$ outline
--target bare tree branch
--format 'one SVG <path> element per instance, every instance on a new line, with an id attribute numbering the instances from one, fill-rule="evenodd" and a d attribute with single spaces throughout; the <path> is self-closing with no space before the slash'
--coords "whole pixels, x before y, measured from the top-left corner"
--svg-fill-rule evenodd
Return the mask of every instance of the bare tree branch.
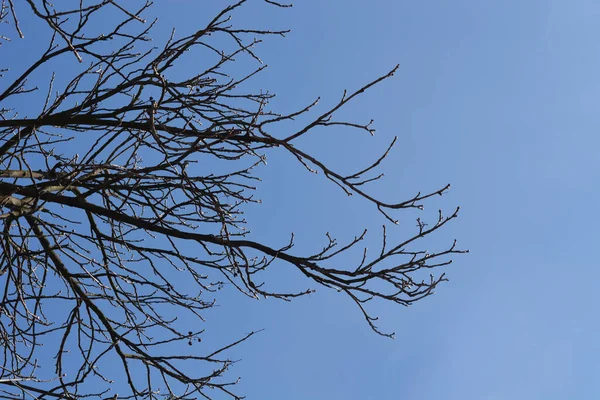
<path id="1" fill-rule="evenodd" d="M 426 239 L 459 215 L 457 210 L 428 224 L 419 219 L 414 233 L 394 244 L 384 227 L 380 250 L 370 253 L 364 248 L 353 265 L 342 264 L 340 255 L 358 250 L 368 234 L 366 230 L 345 244 L 328 235 L 317 252 L 302 254 L 294 249 L 294 237 L 283 247 L 250 236 L 243 213 L 246 205 L 256 202 L 257 167 L 265 163 L 267 151 L 285 152 L 311 172 L 318 172 L 348 195 L 356 195 L 394 223 L 396 210 L 419 208 L 432 197 L 446 193 L 450 185 L 403 200 L 382 200 L 370 192 L 369 184 L 384 177 L 378 170 L 395 145 L 397 138 L 371 164 L 343 173 L 298 144 L 299 138 L 333 126 L 373 134 L 373 125 L 336 119 L 336 112 L 375 85 L 392 77 L 398 66 L 349 93 L 317 115 L 312 114 L 318 100 L 290 114 L 279 114 L 269 108 L 270 93 L 243 92 L 244 84 L 264 69 L 254 47 L 266 36 L 284 36 L 288 31 L 232 27 L 229 18 L 245 4 L 244 0 L 227 6 L 203 27 L 180 38 L 173 33 L 162 48 L 149 45 L 152 22 L 146 23 L 151 4 L 106 0 L 50 3 L 46 0 L 30 0 L 20 3 L 4 0 L 0 9 L 0 22 L 20 38 L 37 22 L 47 30 L 47 46 L 30 66 L 0 79 L 0 282 L 2 289 L 0 304 L 0 397 L 48 399 L 117 398 L 114 386 L 128 387 L 117 399 L 182 399 L 223 397 L 240 399 L 232 387 L 237 381 L 226 374 L 235 361 L 226 357 L 231 348 L 252 337 L 256 332 L 243 334 L 229 344 L 209 347 L 196 323 L 204 323 L 205 311 L 215 306 L 220 287 L 228 283 L 252 298 L 271 297 L 290 300 L 325 286 L 351 298 L 370 327 L 382 336 L 394 335 L 378 328 L 371 301 L 377 299 L 407 306 L 432 294 L 446 276 L 433 270 L 449 265 L 453 254 L 464 253 L 454 243 L 431 252 L 422 249 Z M 276 266 L 291 266 L 300 274 L 297 291 L 282 291 L 269 281 L 268 272 Z M 185 75 L 175 70 L 189 52 L 202 55 L 203 64 Z M 252 67 L 246 73 L 232 78 L 226 71 L 236 60 Z M 310 120 L 296 131 L 285 130 L 300 115 Z M 197 291 L 190 294 L 183 283 L 193 282 Z M 277 8 L 289 8 L 288 4 L 264 0 Z M 190 351 L 177 350 L 182 342 Z M 27 24 L 18 21 L 25 14 Z"/>

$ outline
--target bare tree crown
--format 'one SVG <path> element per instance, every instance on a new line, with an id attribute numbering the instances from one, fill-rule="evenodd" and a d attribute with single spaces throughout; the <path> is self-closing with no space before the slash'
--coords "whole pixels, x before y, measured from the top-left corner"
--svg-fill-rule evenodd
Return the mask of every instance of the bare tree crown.
<path id="1" fill-rule="evenodd" d="M 340 264 L 338 255 L 359 246 L 367 231 L 345 244 L 328 235 L 321 250 L 313 254 L 297 254 L 292 239 L 284 248 L 254 240 L 244 225 L 243 206 L 258 201 L 254 191 L 258 175 L 256 167 L 264 163 L 266 150 L 286 153 L 311 172 L 318 172 L 348 195 L 358 196 L 380 211 L 383 221 L 394 222 L 397 209 L 419 208 L 428 198 L 446 193 L 448 186 L 401 201 L 384 201 L 371 194 L 367 185 L 383 176 L 377 171 L 397 139 L 372 164 L 349 173 L 338 172 L 297 144 L 297 139 L 316 129 L 333 126 L 373 133 L 372 125 L 336 119 L 336 112 L 373 86 L 392 76 L 398 67 L 353 92 L 347 92 L 323 113 L 312 111 L 318 100 L 290 114 L 279 114 L 268 107 L 273 94 L 244 92 L 244 83 L 264 68 L 254 48 L 263 38 L 287 32 L 235 27 L 229 18 L 243 6 L 243 0 L 225 7 L 204 27 L 183 38 L 173 33 L 164 46 L 153 48 L 149 36 L 154 23 L 145 20 L 152 3 L 105 0 L 82 1 L 2 0 L 0 14 L 0 170 L 0 283 L 2 290 L 0 309 L 0 398 L 116 398 L 114 385 L 128 389 L 117 398 L 239 398 L 232 387 L 236 380 L 225 373 L 232 364 L 225 351 L 255 334 L 249 333 L 233 343 L 201 354 L 197 345 L 177 355 L 177 343 L 191 344 L 202 339 L 202 331 L 180 330 L 176 317 L 201 320 L 223 284 L 231 285 L 252 298 L 271 297 L 287 300 L 310 293 L 313 288 L 287 293 L 270 287 L 266 272 L 275 265 L 290 265 L 306 278 L 307 286 L 332 288 L 352 299 L 373 331 L 383 335 L 369 306 L 371 300 L 380 299 L 406 306 L 430 295 L 445 276 L 428 272 L 451 263 L 450 255 L 463 252 L 452 245 L 432 253 L 420 249 L 421 240 L 456 218 L 459 209 L 428 224 L 419 219 L 415 233 L 399 242 L 390 243 L 383 227 L 381 247 L 375 252 L 364 252 L 354 265 Z M 19 41 L 35 23 L 51 34 L 39 38 L 45 46 L 29 66 L 12 68 L 11 59 L 1 56 L 10 40 Z M 243 76 L 229 76 L 226 68 L 241 57 L 254 59 L 258 66 Z M 211 55 L 183 73 L 173 71 L 188 51 Z M 310 115 L 310 122 L 290 132 L 287 122 Z M 192 294 L 182 288 L 181 281 L 193 281 L 197 290 Z M 263 0 L 271 6 L 284 8 L 289 5 Z M 50 73 L 65 64 L 67 73 Z"/>

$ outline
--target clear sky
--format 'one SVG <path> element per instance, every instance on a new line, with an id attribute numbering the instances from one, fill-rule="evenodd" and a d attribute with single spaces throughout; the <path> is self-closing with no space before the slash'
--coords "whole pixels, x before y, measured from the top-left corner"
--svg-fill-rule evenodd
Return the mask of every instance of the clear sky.
<path id="1" fill-rule="evenodd" d="M 341 135 L 310 138 L 305 146 L 327 154 L 341 168 L 355 165 L 398 134 L 400 142 L 385 166 L 386 181 L 376 188 L 390 199 L 452 183 L 450 195 L 432 205 L 432 211 L 462 206 L 461 217 L 437 237 L 439 246 L 454 237 L 472 253 L 458 258 L 447 272 L 451 280 L 429 298 L 407 309 L 378 304 L 381 327 L 397 332 L 395 341 L 373 335 L 349 300 L 325 289 L 290 304 L 274 301 L 253 302 L 234 296 L 224 301 L 215 321 L 225 315 L 232 332 L 266 329 L 237 350 L 242 360 L 232 372 L 242 376 L 240 389 L 251 399 L 487 399 L 590 399 L 600 397 L 598 354 L 597 282 L 600 274 L 592 256 L 598 243 L 599 117 L 600 79 L 600 3 L 593 1 L 333 1 L 303 0 L 288 10 L 258 11 L 250 6 L 234 23 L 260 19 L 271 26 L 293 29 L 285 40 L 274 39 L 259 51 L 269 68 L 256 82 L 279 94 L 274 106 L 292 110 L 321 94 L 324 104 L 335 102 L 344 88 L 356 88 L 400 63 L 398 75 L 350 106 L 346 115 L 375 119 L 376 138 L 354 143 Z M 346 239 L 365 226 L 375 229 L 368 245 L 378 247 L 377 227 L 384 222 L 368 205 L 345 197 L 318 176 L 309 176 L 287 160 L 271 157 L 263 173 L 262 208 L 250 216 L 255 236 L 275 240 L 293 229 L 299 242 L 318 245 L 326 230 Z M 203 8 L 201 2 L 178 1 L 160 17 L 163 24 L 193 25 Z M 397 231 L 399 237 L 414 226 L 413 215 L 405 214 Z"/>
<path id="2" fill-rule="evenodd" d="M 381 329 L 397 333 L 395 341 L 373 334 L 352 302 L 342 295 L 302 280 L 302 276 L 279 270 L 267 283 L 273 287 L 318 288 L 316 294 L 287 303 L 275 300 L 253 301 L 226 288 L 219 307 L 208 314 L 208 337 L 227 343 L 252 330 L 265 329 L 228 354 L 239 361 L 228 376 L 242 376 L 237 392 L 251 399 L 287 399 L 536 400 L 600 398 L 597 302 L 600 274 L 592 256 L 598 243 L 600 218 L 596 213 L 599 194 L 600 119 L 597 110 L 600 97 L 600 3 L 592 0 L 414 1 L 395 0 L 345 1 L 298 0 L 290 10 L 265 7 L 256 0 L 233 17 L 234 25 L 292 29 L 286 39 L 273 38 L 256 50 L 269 67 L 251 84 L 278 93 L 271 108 L 290 112 L 322 96 L 321 110 L 337 101 L 344 89 L 356 89 L 400 63 L 398 74 L 351 104 L 340 115 L 360 121 L 375 119 L 375 138 L 340 132 L 316 132 L 298 145 L 330 160 L 330 164 L 345 172 L 366 164 L 396 136 L 400 138 L 395 150 L 382 167 L 387 177 L 372 189 L 384 199 L 402 199 L 452 183 L 450 194 L 432 202 L 421 216 L 433 217 L 441 206 L 448 214 L 460 204 L 461 216 L 436 236 L 431 248 L 443 247 L 454 240 L 471 251 L 445 270 L 449 279 L 434 295 L 408 308 L 376 303 Z M 379 229 L 386 221 L 369 204 L 346 196 L 330 183 L 299 168 L 293 160 L 273 154 L 257 173 L 264 178 L 258 193 L 264 204 L 247 209 L 253 239 L 282 245 L 294 231 L 299 250 L 321 248 L 327 231 L 343 242 L 369 227 L 368 247 L 379 247 Z M 175 25 L 182 36 L 212 17 L 220 2 L 178 0 L 158 3 L 150 13 L 161 16 L 154 37 L 159 41 Z M 400 226 L 389 227 L 391 235 L 399 239 L 414 231 L 416 213 L 399 213 Z"/>

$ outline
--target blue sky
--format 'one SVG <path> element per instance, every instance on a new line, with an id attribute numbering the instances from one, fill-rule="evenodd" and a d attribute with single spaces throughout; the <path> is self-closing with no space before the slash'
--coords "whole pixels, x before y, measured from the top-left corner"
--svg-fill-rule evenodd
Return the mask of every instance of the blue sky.
<path id="1" fill-rule="evenodd" d="M 600 93 L 600 3 L 593 1 L 382 1 L 330 1 L 304 0 L 285 10 L 262 6 L 256 0 L 233 16 L 234 25 L 293 29 L 286 39 L 273 38 L 256 50 L 269 67 L 251 84 L 279 94 L 272 104 L 274 110 L 293 111 L 322 95 L 321 111 L 338 100 L 344 89 L 355 89 L 400 63 L 401 67 L 394 78 L 372 89 L 338 115 L 361 121 L 374 119 L 377 132 L 373 138 L 342 131 L 316 132 L 298 145 L 326 158 L 341 171 L 363 166 L 398 135 L 400 141 L 383 167 L 387 177 L 372 190 L 385 199 L 400 199 L 452 183 L 450 194 L 434 200 L 420 216 L 433 217 L 440 207 L 449 213 L 460 204 L 461 215 L 431 242 L 432 248 L 445 246 L 455 238 L 472 253 L 458 257 L 446 271 L 450 281 L 439 288 L 436 294 L 406 309 L 379 302 L 374 307 L 384 330 L 397 332 L 395 341 L 374 335 L 350 300 L 325 288 L 290 303 L 273 300 L 252 301 L 226 288 L 219 307 L 208 315 L 208 337 L 224 344 L 252 330 L 265 330 L 229 353 L 240 360 L 229 376 L 242 376 L 238 391 L 251 399 L 449 399 L 518 400 L 591 399 L 600 397 L 598 323 L 594 306 L 599 300 L 595 287 L 600 277 L 592 256 L 597 245 L 600 217 L 595 213 L 599 195 L 600 123 L 597 110 Z M 322 177 L 309 174 L 288 158 L 274 153 L 257 173 L 264 178 L 258 190 L 264 204 L 247 209 L 253 238 L 282 245 L 294 231 L 298 250 L 320 248 L 328 231 L 343 242 L 369 227 L 368 248 L 378 248 L 380 226 L 386 222 L 369 204 L 346 196 Z M 175 25 L 181 35 L 199 26 L 217 10 L 218 2 L 180 0 L 159 4 L 151 11 L 160 17 L 154 36 L 158 41 Z M 291 271 L 275 271 L 267 281 L 271 287 L 316 288 Z M 401 238 L 414 231 L 415 212 L 398 213 L 399 227 L 389 227 L 391 236 Z"/>
<path id="2" fill-rule="evenodd" d="M 593 308 L 599 299 L 595 287 L 599 275 L 592 256 L 598 237 L 598 165 L 599 31 L 600 5 L 595 2 L 527 1 L 478 2 L 470 1 L 359 1 L 331 2 L 305 0 L 289 10 L 272 10 L 266 15 L 251 8 L 234 23 L 260 18 L 273 26 L 293 29 L 285 40 L 273 39 L 260 52 L 269 67 L 258 84 L 279 93 L 273 107 L 294 109 L 321 94 L 324 104 L 335 102 L 344 88 L 353 89 L 400 63 L 398 75 L 348 107 L 345 116 L 375 118 L 376 138 L 346 140 L 343 133 L 308 138 L 305 147 L 329 156 L 340 169 L 364 161 L 396 134 L 400 143 L 384 167 L 387 180 L 375 190 L 389 198 L 452 183 L 451 193 L 429 209 L 462 207 L 460 218 L 437 237 L 439 246 L 453 238 L 472 251 L 446 270 L 451 280 L 434 295 L 408 309 L 377 304 L 382 327 L 397 332 L 393 342 L 371 333 L 350 301 L 323 288 L 314 295 L 288 304 L 275 301 L 249 302 L 232 294 L 219 309 L 227 316 L 223 332 L 266 328 L 237 351 L 242 359 L 233 372 L 243 377 L 240 389 L 251 399 L 507 399 L 598 398 L 598 321 Z M 347 238 L 365 226 L 375 229 L 368 245 L 377 247 L 376 228 L 384 222 L 367 204 L 347 198 L 316 176 L 307 175 L 288 160 L 272 157 L 263 172 L 263 206 L 249 215 L 255 236 L 274 240 L 292 230 L 301 242 L 312 244 L 328 230 Z M 185 14 L 173 7 L 160 19 L 162 24 L 193 24 L 195 3 L 180 1 Z M 413 214 L 400 215 L 399 237 L 413 227 Z"/>

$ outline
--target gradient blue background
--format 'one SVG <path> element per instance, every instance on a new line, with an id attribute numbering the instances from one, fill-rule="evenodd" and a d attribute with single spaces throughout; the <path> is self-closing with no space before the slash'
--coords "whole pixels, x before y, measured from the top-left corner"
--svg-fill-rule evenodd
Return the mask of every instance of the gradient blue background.
<path id="1" fill-rule="evenodd" d="M 256 20 L 272 28 L 288 27 L 293 30 L 284 41 L 276 38 L 257 50 L 270 67 L 254 83 L 279 93 L 272 107 L 290 111 L 322 95 L 322 108 L 336 101 L 344 88 L 354 89 L 401 63 L 397 75 L 350 105 L 341 115 L 364 121 L 374 117 L 377 134 L 373 139 L 341 131 L 316 134 L 302 143 L 344 171 L 366 162 L 395 135 L 399 135 L 398 147 L 384 166 L 387 179 L 373 190 L 384 198 L 408 197 L 418 190 L 433 189 L 452 182 L 450 194 L 430 204 L 429 211 L 461 205 L 461 217 L 437 236 L 434 245 L 442 246 L 454 238 L 471 251 L 446 270 L 451 279 L 435 295 L 407 309 L 383 304 L 375 305 L 383 328 L 397 333 L 394 341 L 373 334 L 349 300 L 326 289 L 291 303 L 275 301 L 253 302 L 233 294 L 222 301 L 211 322 L 223 323 L 219 333 L 225 338 L 262 327 L 266 330 L 233 352 L 243 359 L 231 373 L 242 376 L 239 390 L 252 399 L 528 399 L 590 399 L 600 397 L 598 350 L 598 268 L 595 252 L 598 247 L 598 185 L 600 69 L 600 3 L 593 1 L 332 1 L 304 0 L 285 10 L 251 6 L 235 16 L 233 22 L 249 25 Z M 377 248 L 382 218 L 364 202 L 346 197 L 320 177 L 305 173 L 284 157 L 270 156 L 268 166 L 260 171 L 265 180 L 260 189 L 264 204 L 248 215 L 255 237 L 282 243 L 290 230 L 296 232 L 300 249 L 320 246 L 326 231 L 348 240 L 364 226 L 373 228 L 367 246 Z M 202 2 L 178 1 L 163 10 L 159 26 L 177 25 L 182 33 L 204 15 Z M 399 238 L 414 228 L 413 213 L 400 214 L 401 225 L 391 230 Z M 285 273 L 271 284 L 288 285 Z"/>
<path id="2" fill-rule="evenodd" d="M 362 122 L 375 118 L 376 137 L 341 130 L 319 131 L 297 143 L 344 172 L 364 166 L 397 135 L 400 141 L 384 166 L 386 178 L 372 190 L 384 199 L 406 199 L 420 190 L 435 190 L 449 182 L 453 185 L 449 194 L 428 204 L 423 217 L 433 217 L 440 206 L 448 213 L 459 204 L 461 216 L 432 240 L 431 248 L 441 248 L 455 239 L 472 253 L 458 258 L 446 272 L 451 281 L 441 286 L 436 295 L 407 308 L 381 303 L 372 304 L 384 330 L 397 332 L 394 341 L 373 334 L 350 299 L 321 287 L 316 294 L 287 303 L 274 300 L 253 301 L 225 288 L 219 307 L 208 314 L 207 344 L 225 344 L 252 330 L 265 330 L 229 353 L 233 359 L 242 359 L 229 374 L 243 377 L 237 391 L 251 399 L 438 399 L 536 399 L 600 399 L 598 321 L 597 311 L 599 274 L 595 254 L 598 242 L 598 189 L 600 69 L 600 3 L 590 0 L 566 1 L 411 1 L 305 0 L 284 11 L 252 1 L 233 16 L 235 26 L 292 28 L 286 39 L 273 38 L 256 50 L 270 67 L 250 84 L 278 93 L 271 108 L 290 112 L 322 96 L 318 112 L 335 103 L 344 89 L 355 89 L 401 63 L 397 76 L 352 102 L 339 116 Z M 367 203 L 344 195 L 321 176 L 308 174 L 287 156 L 270 153 L 267 166 L 256 171 L 264 180 L 258 190 L 264 204 L 247 209 L 253 238 L 282 246 L 292 231 L 296 234 L 298 252 L 320 249 L 327 231 L 343 242 L 369 227 L 368 247 L 377 250 L 383 218 Z M 200 27 L 223 5 L 219 2 L 181 0 L 158 3 L 149 14 L 161 16 L 154 37 L 160 42 L 174 25 L 182 35 Z M 293 271 L 277 267 L 266 283 L 272 288 L 316 288 Z M 390 236 L 399 240 L 414 231 L 415 212 L 399 213 L 400 225 L 389 229 Z M 200 60 L 184 67 L 192 71 L 203 66 Z M 354 265 L 349 257 L 340 259 L 340 267 Z M 36 54 L 22 55 L 24 64 Z"/>

